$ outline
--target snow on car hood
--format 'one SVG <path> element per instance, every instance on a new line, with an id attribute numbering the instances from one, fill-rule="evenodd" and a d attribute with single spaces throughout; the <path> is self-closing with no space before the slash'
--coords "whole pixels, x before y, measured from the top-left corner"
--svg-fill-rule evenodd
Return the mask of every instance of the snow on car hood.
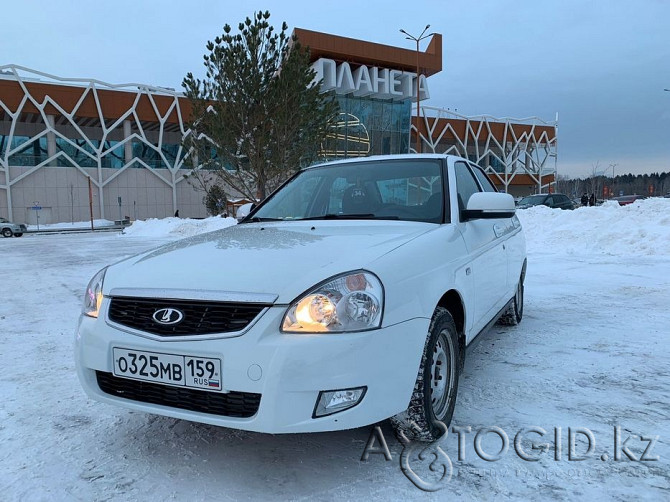
<path id="1" fill-rule="evenodd" d="M 115 288 L 179 289 L 272 294 L 278 296 L 276 303 L 289 303 L 306 290 L 333 275 L 366 267 L 370 262 L 437 226 L 429 223 L 394 221 L 319 221 L 255 223 L 238 225 L 178 241 L 118 263 L 110 267 L 105 277 L 104 294 Z"/>

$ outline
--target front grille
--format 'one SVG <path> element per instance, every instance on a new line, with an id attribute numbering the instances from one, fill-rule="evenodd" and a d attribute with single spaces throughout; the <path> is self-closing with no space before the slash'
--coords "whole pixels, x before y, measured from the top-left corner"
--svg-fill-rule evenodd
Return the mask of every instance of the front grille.
<path id="1" fill-rule="evenodd" d="M 142 298 L 112 297 L 109 312 L 109 319 L 119 324 L 142 331 L 162 336 L 202 335 L 207 334 L 236 332 L 245 329 L 267 305 L 261 304 L 214 302 L 208 301 L 155 299 Z M 154 314 L 161 309 L 178 309 L 183 315 L 182 320 L 176 324 L 168 325 L 160 324 L 153 319 Z"/>
<path id="2" fill-rule="evenodd" d="M 241 392 L 218 393 L 132 380 L 117 377 L 110 373 L 96 371 L 97 382 L 101 390 L 108 394 L 130 400 L 167 406 L 176 408 L 222 416 L 240 418 L 248 418 L 254 416 L 257 412 L 260 404 L 261 394 Z"/>

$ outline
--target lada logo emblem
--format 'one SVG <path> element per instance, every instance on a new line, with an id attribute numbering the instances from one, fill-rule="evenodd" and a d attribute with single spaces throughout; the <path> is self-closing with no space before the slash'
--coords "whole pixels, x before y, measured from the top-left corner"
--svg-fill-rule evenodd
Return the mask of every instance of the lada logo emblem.
<path id="1" fill-rule="evenodd" d="M 152 316 L 154 321 L 159 324 L 164 325 L 173 325 L 178 323 L 183 320 L 184 314 L 179 310 L 172 308 L 163 308 L 156 311 Z"/>

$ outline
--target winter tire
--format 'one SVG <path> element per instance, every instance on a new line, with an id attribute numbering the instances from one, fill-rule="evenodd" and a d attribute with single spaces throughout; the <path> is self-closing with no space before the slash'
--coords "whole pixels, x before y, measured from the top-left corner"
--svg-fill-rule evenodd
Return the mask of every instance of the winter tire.
<path id="1" fill-rule="evenodd" d="M 458 389 L 459 371 L 459 346 L 457 329 L 452 316 L 446 309 L 438 307 L 432 318 L 418 373 L 410 403 L 406 411 L 391 418 L 392 425 L 399 436 L 403 435 L 408 439 L 431 441 L 438 439 L 449 425 L 453 414 Z"/>
<path id="2" fill-rule="evenodd" d="M 524 300 L 524 290 L 523 277 L 521 277 L 517 285 L 512 303 L 502 316 L 499 318 L 498 323 L 502 325 L 514 326 L 519 324 L 521 321 L 523 316 Z"/>
<path id="3" fill-rule="evenodd" d="M 2 233 L 3 237 L 8 238 L 13 236 L 11 229 L 7 228 L 6 228 L 2 230 Z"/>

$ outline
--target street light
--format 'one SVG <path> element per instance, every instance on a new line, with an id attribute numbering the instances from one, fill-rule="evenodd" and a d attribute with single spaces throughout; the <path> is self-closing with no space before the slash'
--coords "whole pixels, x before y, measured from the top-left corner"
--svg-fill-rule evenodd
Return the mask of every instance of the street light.
<path id="1" fill-rule="evenodd" d="M 409 34 L 404 29 L 400 29 L 400 32 L 406 35 L 406 39 L 416 41 L 416 94 L 417 116 L 417 135 L 416 133 L 417 141 L 417 153 L 421 153 L 421 145 L 419 127 L 420 114 L 419 91 L 419 85 L 420 71 L 419 60 L 420 48 L 419 46 L 421 41 L 436 34 L 432 32 L 427 34 L 426 31 L 431 27 L 428 23 L 424 29 L 418 37 Z"/>
<path id="2" fill-rule="evenodd" d="M 612 170 L 612 180 L 610 196 L 611 198 L 611 192 L 615 191 L 614 190 L 615 180 L 615 167 L 619 164 L 615 163 L 610 163 L 608 169 L 611 168 Z"/>

